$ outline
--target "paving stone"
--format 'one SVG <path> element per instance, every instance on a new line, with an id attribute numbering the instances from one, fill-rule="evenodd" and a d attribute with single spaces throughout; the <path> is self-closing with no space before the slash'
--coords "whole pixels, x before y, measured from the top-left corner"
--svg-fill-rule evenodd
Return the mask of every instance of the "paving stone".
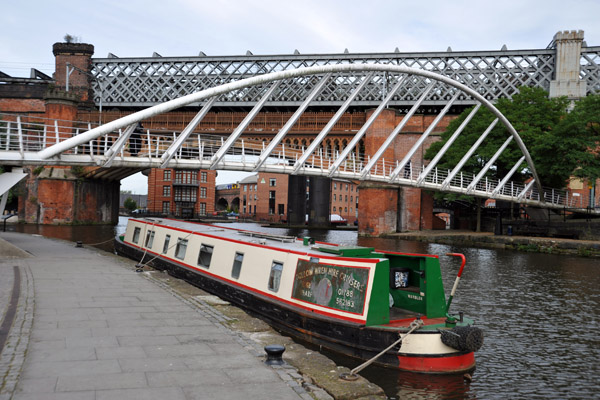
<path id="1" fill-rule="evenodd" d="M 90 347 L 80 347 L 76 348 L 56 349 L 48 349 L 36 351 L 31 353 L 28 360 L 32 362 L 68 361 L 96 360 L 96 353 L 94 348 Z"/>
<path id="2" fill-rule="evenodd" d="M 251 399 L 288 400 L 298 400 L 298 394 L 291 390 L 283 383 L 255 383 L 253 384 L 206 385 L 191 387 L 185 387 L 182 389 L 186 396 L 186 400 L 206 400 L 211 399 L 228 400 Z M 287 388 L 286 391 L 281 389 Z"/>
<path id="3" fill-rule="evenodd" d="M 193 355 L 213 355 L 218 354 L 213 349 L 206 344 L 191 344 L 189 345 L 183 344 L 177 345 L 151 346 L 143 346 L 144 350 L 149 357 L 183 357 Z"/>
<path id="4" fill-rule="evenodd" d="M 80 392 L 70 392 L 48 393 L 44 393 L 41 399 L 39 393 L 16 393 L 12 400 L 95 400 L 97 399 L 95 391 L 84 391 Z"/>
<path id="5" fill-rule="evenodd" d="M 73 338 L 66 338 L 66 348 L 87 347 L 95 348 L 104 347 L 112 347 L 120 345 L 116 337 L 112 336 L 106 336 L 102 337 L 95 337 Z"/>
<path id="6" fill-rule="evenodd" d="M 123 347 L 109 346 L 104 347 L 96 347 L 95 349 L 96 355 L 98 360 L 107 359 L 120 359 L 145 358 L 146 354 L 141 346 L 131 346 Z"/>
<path id="7" fill-rule="evenodd" d="M 148 372 L 147 375 L 149 386 L 154 387 L 176 386 L 177 387 L 212 385 L 230 385 L 232 382 L 230 378 L 220 370 L 215 370 L 205 369 L 207 370 L 195 371 L 183 371 L 161 372 Z"/>
<path id="8" fill-rule="evenodd" d="M 230 377 L 232 381 L 239 383 L 256 383 L 277 382 L 281 382 L 281 378 L 272 370 L 266 367 L 258 368 L 256 366 L 251 368 L 236 368 L 224 370 L 225 373 Z"/>
<path id="9" fill-rule="evenodd" d="M 190 370 L 184 358 L 139 358 L 137 359 L 119 359 L 119 363 L 123 372 L 156 372 Z"/>
<path id="10" fill-rule="evenodd" d="M 29 358 L 25 364 L 22 376 L 25 378 L 45 378 L 59 376 L 73 376 L 90 375 L 112 373 L 117 373 L 121 372 L 120 366 L 116 360 L 73 361 L 47 362 L 29 362 Z"/>
<path id="11" fill-rule="evenodd" d="M 116 338 L 120 346 L 137 346 L 160 345 L 175 345 L 179 343 L 175 336 L 122 336 Z"/>
<path id="12" fill-rule="evenodd" d="M 103 374 L 80 376 L 73 376 L 59 377 L 56 388 L 57 392 L 84 391 L 89 390 L 124 389 L 139 388 L 147 387 L 146 377 L 144 373 L 126 373 L 122 372 L 117 374 Z"/>
<path id="13" fill-rule="evenodd" d="M 97 390 L 95 400 L 116 400 L 114 399 L 123 400 L 187 400 L 182 389 L 170 387 L 168 388 L 148 388 L 132 389 L 110 390 Z"/>
<path id="14" fill-rule="evenodd" d="M 58 377 L 52 377 L 50 378 L 42 378 L 20 379 L 17 389 L 17 393 L 53 393 L 55 390 Z"/>

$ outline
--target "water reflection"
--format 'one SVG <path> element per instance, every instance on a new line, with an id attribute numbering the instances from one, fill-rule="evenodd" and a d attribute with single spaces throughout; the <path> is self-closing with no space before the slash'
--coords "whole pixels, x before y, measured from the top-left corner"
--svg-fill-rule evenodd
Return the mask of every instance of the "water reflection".
<path id="1" fill-rule="evenodd" d="M 355 231 L 339 231 L 273 228 L 262 227 L 258 224 L 232 223 L 225 226 L 285 235 L 310 236 L 317 240 L 345 244 L 353 244 L 410 253 L 429 253 L 439 255 L 445 287 L 449 292 L 460 266 L 459 260 L 444 255 L 449 252 L 465 253 L 468 261 L 458 290 L 451 307 L 452 312 L 464 311 L 466 315 L 473 317 L 485 333 L 485 344 L 476 355 L 477 369 L 470 384 L 465 383 L 461 376 L 425 376 L 369 367 L 360 373 L 384 388 L 390 398 L 438 399 L 573 398 L 597 398 L 600 388 L 598 383 L 600 351 L 600 261 L 594 259 L 483 249 L 405 241 L 391 238 L 358 238 Z M 87 243 L 97 243 L 109 239 L 108 250 L 112 251 L 110 240 L 118 232 L 124 232 L 126 219 L 121 219 L 118 227 L 94 226 L 40 226 L 18 225 L 9 229 Z M 341 361 L 351 368 L 358 365 L 355 360 Z"/>

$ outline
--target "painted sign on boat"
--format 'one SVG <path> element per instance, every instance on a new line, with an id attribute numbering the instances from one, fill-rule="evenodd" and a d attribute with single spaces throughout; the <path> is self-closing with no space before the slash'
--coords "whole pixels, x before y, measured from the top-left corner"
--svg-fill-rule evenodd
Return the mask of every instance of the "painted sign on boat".
<path id="1" fill-rule="evenodd" d="M 369 269 L 363 268 L 349 267 L 317 263 L 305 260 L 299 260 L 297 265 L 292 294 L 293 298 L 314 304 L 349 312 L 362 314 L 364 308 Z"/>

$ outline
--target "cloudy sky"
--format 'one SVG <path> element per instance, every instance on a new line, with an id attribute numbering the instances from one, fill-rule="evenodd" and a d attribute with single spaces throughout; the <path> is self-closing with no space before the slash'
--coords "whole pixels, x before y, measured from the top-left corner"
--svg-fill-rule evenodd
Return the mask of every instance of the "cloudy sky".
<path id="1" fill-rule="evenodd" d="M 390 52 L 398 48 L 401 52 L 444 51 L 450 46 L 455 51 L 500 49 L 504 44 L 510 49 L 539 49 L 547 46 L 556 32 L 563 30 L 585 30 L 585 41 L 591 46 L 600 46 L 600 0 L 505 0 L 501 1 L 439 0 L 420 1 L 388 0 L 308 0 L 296 1 L 274 0 L 173 0 L 167 1 L 117 0 L 99 0 L 92 2 L 77 0 L 43 0 L 13 1 L 5 0 L 0 10 L 0 71 L 13 76 L 28 76 L 31 67 L 50 75 L 54 72 L 53 43 L 63 41 L 66 34 L 77 37 L 80 42 L 94 44 L 96 58 L 106 57 L 109 52 L 121 57 L 147 57 L 156 52 L 164 56 L 196 56 L 201 50 L 208 55 L 230 55 L 245 54 L 248 49 L 254 54 L 290 54 L 297 50 L 302 53 L 339 53 L 347 49 L 351 52 Z M 125 181 L 122 188 L 145 194 L 145 183 L 133 188 Z"/>

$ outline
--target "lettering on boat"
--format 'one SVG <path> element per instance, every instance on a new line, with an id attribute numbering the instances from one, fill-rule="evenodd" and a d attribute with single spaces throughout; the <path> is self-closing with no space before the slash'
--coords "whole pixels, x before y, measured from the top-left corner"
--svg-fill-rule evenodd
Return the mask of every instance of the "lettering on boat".
<path id="1" fill-rule="evenodd" d="M 422 297 L 418 295 L 408 294 L 407 297 L 414 300 L 421 301 L 424 299 Z"/>
<path id="2" fill-rule="evenodd" d="M 293 298 L 310 303 L 349 312 L 361 314 L 364 308 L 369 272 L 367 268 L 361 268 L 322 264 L 300 259 L 297 264 L 292 294 Z"/>

